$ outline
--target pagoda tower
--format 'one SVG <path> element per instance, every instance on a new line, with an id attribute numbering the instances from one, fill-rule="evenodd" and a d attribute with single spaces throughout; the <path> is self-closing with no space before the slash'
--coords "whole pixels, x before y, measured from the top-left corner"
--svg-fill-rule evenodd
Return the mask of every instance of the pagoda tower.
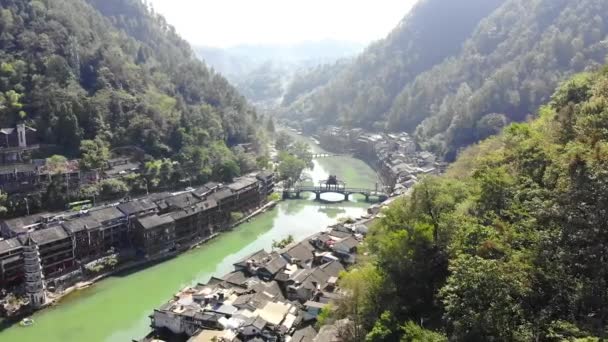
<path id="1" fill-rule="evenodd" d="M 33 308 L 39 308 L 45 304 L 46 300 L 44 281 L 44 276 L 42 270 L 39 249 L 34 240 L 28 235 L 23 247 L 23 253 L 25 273 L 25 284 L 26 294 L 29 298 L 30 304 Z"/>

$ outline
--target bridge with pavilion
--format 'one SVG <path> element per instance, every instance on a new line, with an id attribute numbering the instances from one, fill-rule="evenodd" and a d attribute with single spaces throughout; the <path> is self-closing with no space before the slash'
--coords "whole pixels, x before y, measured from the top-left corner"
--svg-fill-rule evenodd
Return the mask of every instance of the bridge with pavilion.
<path id="1" fill-rule="evenodd" d="M 342 181 L 338 180 L 337 176 L 332 175 L 326 180 L 322 181 L 316 186 L 296 185 L 289 188 L 283 189 L 283 199 L 294 199 L 292 198 L 300 199 L 302 193 L 315 193 L 315 200 L 320 201 L 322 200 L 321 195 L 328 193 L 340 194 L 344 195 L 344 201 L 349 201 L 351 195 L 355 195 L 358 194 L 364 196 L 366 202 L 371 202 L 373 198 L 379 202 L 383 202 L 389 197 L 387 193 L 376 189 L 356 188 L 350 188 Z"/>

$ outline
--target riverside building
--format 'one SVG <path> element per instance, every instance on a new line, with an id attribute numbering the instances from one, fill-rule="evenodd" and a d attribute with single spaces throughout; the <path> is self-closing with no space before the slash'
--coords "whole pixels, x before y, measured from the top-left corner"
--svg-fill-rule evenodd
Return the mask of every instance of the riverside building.
<path id="1" fill-rule="evenodd" d="M 228 185 L 209 183 L 199 188 L 173 193 L 151 194 L 143 198 L 94 208 L 84 211 L 34 215 L 0 222 L 0 288 L 10 290 L 24 286 L 26 279 L 33 280 L 32 274 L 27 272 L 26 268 L 32 269 L 32 243 L 39 258 L 43 284 L 53 281 L 53 287 L 60 288 L 71 284 L 58 282 L 69 274 L 69 282 L 83 278 L 86 273 L 85 266 L 96 262 L 112 255 L 119 255 L 119 261 L 137 261 L 154 260 L 175 255 L 209 238 L 232 224 L 231 217 L 233 212 L 249 213 L 264 203 L 274 187 L 274 175 L 265 172 L 238 178 Z M 35 288 L 28 285 L 29 290 Z"/>

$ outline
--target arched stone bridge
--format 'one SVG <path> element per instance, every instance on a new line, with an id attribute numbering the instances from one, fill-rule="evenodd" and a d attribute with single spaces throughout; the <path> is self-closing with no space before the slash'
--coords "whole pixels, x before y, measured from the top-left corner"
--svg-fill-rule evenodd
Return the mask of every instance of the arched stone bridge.
<path id="1" fill-rule="evenodd" d="M 315 200 L 321 200 L 321 195 L 327 193 L 335 193 L 344 195 L 344 201 L 348 201 L 351 195 L 357 194 L 364 195 L 366 202 L 370 202 L 372 198 L 377 198 L 379 202 L 385 201 L 389 197 L 385 192 L 370 189 L 358 188 L 335 187 L 317 186 L 297 186 L 283 190 L 283 199 L 288 199 L 295 198 L 300 199 L 302 193 L 315 193 Z"/>

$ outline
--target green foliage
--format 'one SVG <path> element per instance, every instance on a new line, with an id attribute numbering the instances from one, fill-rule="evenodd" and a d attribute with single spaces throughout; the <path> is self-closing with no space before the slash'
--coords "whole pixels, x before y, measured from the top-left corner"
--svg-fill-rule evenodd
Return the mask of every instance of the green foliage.
<path id="1" fill-rule="evenodd" d="M 64 156 L 58 155 L 54 155 L 46 159 L 46 163 L 45 164 L 47 168 L 51 174 L 57 174 L 65 172 L 67 169 L 67 158 Z"/>
<path id="2" fill-rule="evenodd" d="M 42 143 L 58 145 L 65 150 L 65 155 L 75 156 L 81 146 L 89 150 L 96 148 L 88 141 L 106 141 L 110 147 L 137 146 L 157 159 L 170 157 L 217 142 L 232 145 L 255 140 L 258 125 L 255 112 L 224 78 L 210 70 L 194 56 L 189 46 L 161 16 L 154 13 L 143 0 L 93 0 L 19 1 L 2 0 L 0 16 L 0 62 L 0 120 L 5 125 L 12 125 L 23 119 L 36 128 Z M 84 152 L 84 168 L 98 168 L 103 158 Z M 234 171 L 232 163 L 221 168 Z"/>
<path id="3" fill-rule="evenodd" d="M 8 210 L 6 206 L 7 198 L 7 194 L 3 192 L 0 191 L 0 215 L 1 215 L 5 214 Z"/>
<path id="4" fill-rule="evenodd" d="M 272 244 L 272 248 L 275 249 L 281 249 L 286 247 L 295 241 L 293 235 L 288 235 L 287 237 L 279 241 L 277 241 L 273 240 Z"/>
<path id="5" fill-rule="evenodd" d="M 85 140 L 81 141 L 80 149 L 82 156 L 80 162 L 81 167 L 86 170 L 90 170 L 101 169 L 105 168 L 110 157 L 110 153 L 109 151 L 108 144 L 99 138 L 93 140 Z"/>
<path id="6" fill-rule="evenodd" d="M 386 311 L 381 314 L 379 319 L 375 322 L 373 327 L 369 333 L 365 336 L 365 342 L 372 342 L 391 341 L 396 340 L 396 335 L 398 335 L 397 324 L 391 312 Z"/>
<path id="7" fill-rule="evenodd" d="M 280 201 L 281 199 L 281 195 L 278 193 L 273 193 L 269 195 L 267 199 L 268 202 L 273 202 Z"/>
<path id="8" fill-rule="evenodd" d="M 107 179 L 100 182 L 99 187 L 100 191 L 100 195 L 106 198 L 110 199 L 123 197 L 128 194 L 129 190 L 130 190 L 127 184 L 121 180 L 117 179 Z"/>
<path id="9" fill-rule="evenodd" d="M 419 2 L 387 38 L 372 45 L 348 66 L 335 71 L 332 77 L 309 95 L 291 103 L 292 96 L 286 97 L 288 106 L 284 111 L 288 118 L 304 124 L 313 119 L 315 127 L 322 127 L 328 123 L 379 130 L 407 131 L 413 133 L 422 147 L 433 150 L 452 161 L 463 146 L 468 146 L 499 132 L 507 122 L 522 121 L 548 99 L 559 83 L 575 73 L 594 69 L 605 62 L 608 48 L 603 42 L 608 32 L 602 13 L 608 12 L 608 3 L 601 0 L 562 1 L 532 0 L 465 1 L 450 3 L 440 0 L 428 0 Z M 571 81 L 575 87 L 554 98 L 563 110 L 563 100 L 579 102 L 587 93 L 588 88 L 575 86 L 580 82 L 584 83 L 587 75 Z M 311 73 L 309 83 L 314 84 L 317 77 Z"/>
<path id="10" fill-rule="evenodd" d="M 270 134 L 274 134 L 276 130 L 275 127 L 274 121 L 272 117 L 269 117 L 267 122 L 266 129 Z"/>
<path id="11" fill-rule="evenodd" d="M 279 179 L 283 181 L 287 182 L 288 186 L 295 184 L 299 180 L 301 175 L 303 171 L 307 166 L 305 162 L 290 154 L 283 152 L 280 157 L 280 162 L 278 168 Z"/>
<path id="12" fill-rule="evenodd" d="M 280 151 L 286 151 L 289 147 L 294 141 L 292 137 L 284 131 L 280 131 L 277 135 L 275 139 L 275 145 L 277 150 Z"/>
<path id="13" fill-rule="evenodd" d="M 331 303 L 328 304 L 322 308 L 317 317 L 317 328 L 319 328 L 324 325 L 329 324 L 330 321 L 332 316 L 333 307 Z"/>
<path id="14" fill-rule="evenodd" d="M 408 321 L 401 327 L 403 334 L 401 338 L 401 342 L 447 342 L 448 340 L 445 336 L 439 333 L 425 329 L 420 326 L 412 321 Z"/>
<path id="15" fill-rule="evenodd" d="M 238 222 L 243 219 L 245 215 L 241 212 L 231 212 L 230 215 L 231 222 Z"/>
<path id="16" fill-rule="evenodd" d="M 386 292 L 384 274 L 377 268 L 370 264 L 366 264 L 353 269 L 350 271 L 341 275 L 339 283 L 340 287 L 344 289 L 345 293 L 345 297 L 337 301 L 336 305 L 335 314 L 336 318 L 349 318 L 353 320 L 358 341 L 365 337 L 365 331 L 369 331 L 378 317 L 388 308 L 382 307 Z"/>
<path id="17" fill-rule="evenodd" d="M 399 333 L 404 341 L 446 340 L 443 336 L 421 329 L 413 321 L 435 331 L 445 331 L 449 339 L 455 341 L 548 341 L 599 340 L 608 334 L 606 265 L 600 255 L 608 255 L 608 137 L 606 133 L 608 118 L 608 74 L 600 72 L 578 76 L 558 89 L 549 105 L 542 108 L 538 119 L 530 122 L 510 125 L 499 135 L 467 150 L 444 177 L 424 178 L 408 197 L 395 201 L 365 239 L 369 262 L 363 266 L 381 276 L 373 289 L 362 287 L 375 281 L 355 281 L 359 270 L 353 270 L 343 277 L 345 290 L 351 294 L 336 312 L 359 322 L 370 338 L 395 333 L 394 322 L 408 322 Z M 393 318 L 383 317 L 383 311 L 389 311 Z M 371 326 L 364 322 L 378 322 Z"/>

